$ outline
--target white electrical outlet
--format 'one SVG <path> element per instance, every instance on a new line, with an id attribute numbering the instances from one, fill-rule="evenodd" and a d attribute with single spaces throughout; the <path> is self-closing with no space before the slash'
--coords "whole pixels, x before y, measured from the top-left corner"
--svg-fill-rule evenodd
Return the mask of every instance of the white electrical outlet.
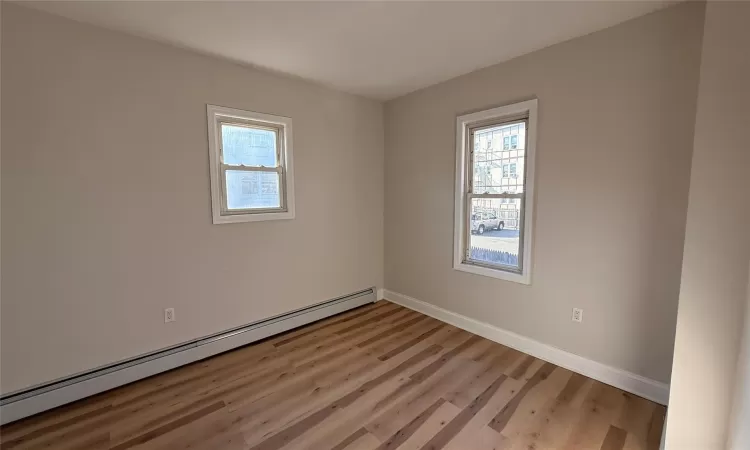
<path id="1" fill-rule="evenodd" d="M 168 308 L 164 310 L 164 319 L 165 323 L 170 322 L 172 322 L 176 320 L 175 316 L 175 312 L 174 308 Z"/>
<path id="2" fill-rule="evenodd" d="M 577 322 L 582 322 L 583 318 L 583 310 L 579 308 L 573 308 L 572 313 L 572 321 Z"/>

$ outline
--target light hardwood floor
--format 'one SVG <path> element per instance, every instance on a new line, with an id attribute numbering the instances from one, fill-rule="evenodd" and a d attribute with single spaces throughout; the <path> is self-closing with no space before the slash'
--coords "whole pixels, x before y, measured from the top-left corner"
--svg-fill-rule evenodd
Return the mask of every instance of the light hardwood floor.
<path id="1" fill-rule="evenodd" d="M 393 304 L 382 301 L 292 331 L 276 337 L 184 367 L 0 428 L 1 449 L 129 449 L 347 449 L 505 449 L 522 450 L 563 449 L 658 449 L 665 412 L 664 407 Z"/>

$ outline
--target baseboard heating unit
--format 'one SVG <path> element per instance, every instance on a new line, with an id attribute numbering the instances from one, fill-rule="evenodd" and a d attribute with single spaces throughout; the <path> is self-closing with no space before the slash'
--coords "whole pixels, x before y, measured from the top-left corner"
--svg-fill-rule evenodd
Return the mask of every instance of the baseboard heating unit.
<path id="1" fill-rule="evenodd" d="M 0 424 L 4 424 L 111 389 L 266 338 L 339 313 L 377 301 L 375 287 L 273 317 L 149 353 L 19 391 L 13 392 L 0 397 Z"/>

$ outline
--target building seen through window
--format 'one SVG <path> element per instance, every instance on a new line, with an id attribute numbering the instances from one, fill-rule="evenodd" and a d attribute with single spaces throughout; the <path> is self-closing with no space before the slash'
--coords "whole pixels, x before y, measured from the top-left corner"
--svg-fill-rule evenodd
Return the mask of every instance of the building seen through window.
<path id="1" fill-rule="evenodd" d="M 510 125 L 477 130 L 474 137 L 475 147 L 473 158 L 474 163 L 473 192 L 479 194 L 489 194 L 522 193 L 524 185 L 524 168 L 526 133 L 525 123 L 521 122 Z M 491 199 L 474 199 L 473 208 L 473 213 L 491 213 L 504 220 L 504 228 L 515 229 L 521 226 L 519 213 L 520 205 L 518 201 L 499 201 Z"/>

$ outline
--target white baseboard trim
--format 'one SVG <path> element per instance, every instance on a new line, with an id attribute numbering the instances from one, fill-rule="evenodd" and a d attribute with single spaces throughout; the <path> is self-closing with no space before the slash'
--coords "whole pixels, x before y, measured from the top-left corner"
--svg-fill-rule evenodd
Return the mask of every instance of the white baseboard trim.
<path id="1" fill-rule="evenodd" d="M 436 319 L 543 360 L 663 405 L 667 405 L 669 396 L 669 385 L 620 369 L 603 364 L 492 325 L 456 313 L 399 293 L 383 289 L 383 298 L 392 302 L 432 317 Z"/>
<path id="2" fill-rule="evenodd" d="M 365 291 L 325 302 L 242 327 L 175 346 L 174 350 L 161 350 L 148 357 L 140 357 L 131 363 L 124 362 L 113 364 L 110 369 L 105 368 L 95 369 L 89 373 L 71 377 L 69 381 L 54 382 L 46 388 L 33 388 L 24 393 L 6 395 L 0 402 L 0 424 L 5 424 L 160 373 L 231 350 L 321 319 L 376 301 L 376 290 L 372 288 Z"/>
<path id="3" fill-rule="evenodd" d="M 384 296 L 385 294 L 385 289 L 383 288 L 377 288 L 377 295 L 376 299 L 378 300 L 382 300 L 386 298 Z"/>

